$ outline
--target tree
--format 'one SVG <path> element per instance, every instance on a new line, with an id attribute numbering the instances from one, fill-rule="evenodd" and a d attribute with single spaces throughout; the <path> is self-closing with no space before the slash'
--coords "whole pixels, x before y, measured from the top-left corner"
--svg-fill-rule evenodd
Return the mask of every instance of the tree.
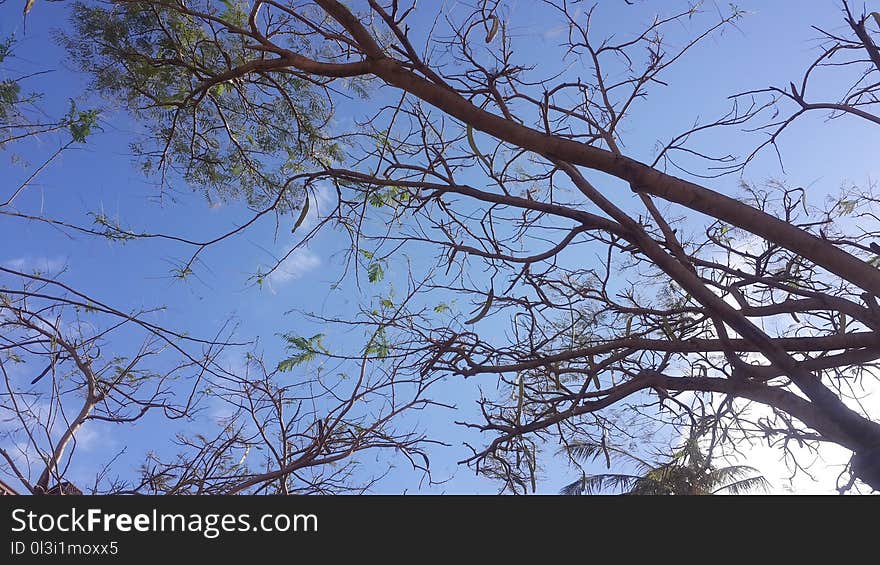
<path id="1" fill-rule="evenodd" d="M 345 374 L 297 373 L 295 379 L 284 376 L 302 361 L 303 349 L 315 342 L 290 337 L 294 357 L 273 366 L 252 350 L 253 344 L 231 341 L 229 327 L 213 339 L 201 339 L 176 332 L 149 321 L 150 311 L 121 312 L 52 278 L 0 267 L 6 280 L 22 280 L 21 287 L 4 286 L 0 295 L 0 327 L 3 331 L 3 355 L 0 364 L 4 385 L 3 418 L 14 418 L 18 425 L 5 438 L 14 441 L 15 450 L 0 448 L 0 453 L 15 477 L 33 494 L 51 494 L 50 483 L 64 484 L 84 425 L 143 426 L 157 427 L 157 418 L 188 423 L 210 400 L 221 401 L 225 414 L 212 429 L 202 426 L 176 436 L 177 455 L 169 457 L 158 437 L 152 442 L 157 448 L 146 455 L 137 477 L 112 477 L 112 465 L 97 471 L 90 492 L 159 494 L 322 493 L 361 491 L 388 471 L 384 470 L 363 484 L 352 480 L 357 452 L 386 449 L 404 453 L 416 467 L 428 469 L 422 452 L 425 438 L 417 432 L 395 428 L 400 413 L 430 405 L 421 388 L 394 373 L 368 369 L 366 353 L 359 373 L 345 381 Z M 231 348 L 247 351 L 245 367 L 229 368 L 219 357 Z M 141 336 L 142 344 L 133 351 L 125 349 L 127 331 Z M 39 366 L 43 369 L 27 383 L 21 380 Z"/>
<path id="2" fill-rule="evenodd" d="M 378 284 L 392 267 L 406 265 L 405 294 L 350 319 L 328 317 L 325 321 L 375 327 L 359 358 L 367 365 L 390 359 L 420 389 L 439 376 L 499 379 L 500 395 L 479 400 L 483 421 L 466 424 L 493 436 L 466 461 L 515 491 L 535 482 L 539 450 L 548 443 L 576 444 L 585 436 L 615 432 L 614 407 L 677 427 L 708 418 L 727 441 L 765 436 L 787 450 L 789 440 L 815 446 L 830 442 L 852 450 L 851 475 L 880 490 L 880 422 L 855 399 L 876 370 L 880 322 L 876 198 L 870 187 L 818 206 L 799 187 L 743 185 L 739 199 L 712 188 L 718 175 L 745 171 L 754 155 L 714 157 L 700 146 L 702 133 L 736 127 L 765 128 L 770 140 L 755 151 L 777 145 L 781 132 L 806 113 L 827 112 L 880 123 L 876 112 L 880 58 L 870 17 L 843 3 L 847 34 L 824 33 L 820 54 L 797 84 L 737 94 L 731 111 L 717 120 L 683 126 L 651 157 L 628 155 L 624 141 L 627 118 L 688 51 L 736 24 L 744 14 L 735 8 L 715 19 L 690 5 L 634 31 L 624 24 L 599 38 L 594 23 L 599 9 L 582 10 L 580 3 L 548 0 L 541 5 L 563 29 L 559 58 L 576 66 L 533 65 L 507 28 L 515 13 L 502 1 L 482 0 L 439 14 L 435 5 L 368 0 L 351 7 L 337 1 L 225 3 L 170 0 L 118 0 L 77 6 L 74 33 L 62 38 L 83 70 L 92 73 L 97 90 L 122 101 L 153 128 L 154 140 L 140 152 L 163 173 L 176 170 L 216 194 L 240 193 L 233 179 L 244 173 L 243 194 L 257 205 L 256 215 L 304 210 L 315 185 L 329 182 L 337 194 L 336 208 L 299 243 L 333 222 L 351 237 L 350 260 Z M 813 98 L 812 81 L 819 72 L 842 69 L 850 86 L 834 103 Z M 347 97 L 367 95 L 355 128 L 317 128 Z M 663 34 L 684 25 L 693 32 L 688 40 L 668 43 Z M 708 219 L 701 226 L 672 219 L 682 210 Z M 750 402 L 766 406 L 770 414 L 752 420 L 744 410 Z M 453 300 L 472 303 L 470 314 L 449 307 Z M 216 240 L 183 243 L 199 251 Z M 404 257 L 424 257 L 426 249 L 435 259 L 405 262 Z"/>
<path id="3" fill-rule="evenodd" d="M 720 467 L 713 466 L 711 454 L 704 453 L 698 438 L 693 435 L 663 463 L 646 461 L 627 451 L 605 445 L 584 443 L 568 446 L 567 451 L 573 457 L 585 462 L 597 459 L 604 455 L 611 461 L 611 454 L 635 466 L 638 474 L 609 473 L 590 475 L 585 474 L 579 479 L 562 488 L 559 494 L 572 495 L 599 493 L 607 489 L 620 490 L 629 495 L 711 495 L 721 493 L 737 494 L 769 489 L 769 483 L 752 467 L 744 465 L 732 465 Z"/>
<path id="4" fill-rule="evenodd" d="M 404 454 L 417 469 L 427 465 L 423 452 L 424 437 L 416 431 L 396 428 L 400 414 L 430 404 L 419 385 L 398 376 L 393 365 L 380 370 L 366 366 L 371 355 L 365 352 L 359 371 L 346 381 L 344 373 L 325 375 L 320 366 L 304 372 L 302 364 L 321 343 L 320 337 L 283 336 L 292 356 L 273 363 L 251 342 L 234 339 L 234 322 L 228 321 L 213 337 L 203 338 L 161 324 L 162 307 L 119 309 L 66 283 L 63 265 L 34 265 L 22 260 L 0 264 L 0 417 L 3 423 L 0 467 L 32 494 L 132 493 L 153 494 L 322 493 L 361 492 L 389 471 L 355 474 L 359 453 L 384 449 Z M 1 197 L 0 214 L 10 221 L 27 222 L 121 242 L 163 235 L 127 232 L 105 215 L 95 215 L 93 225 L 75 224 L 43 214 L 24 213 L 18 204 L 40 174 L 70 147 L 84 143 L 98 124 L 98 111 L 80 111 L 73 101 L 63 119 L 48 120 L 41 93 L 25 91 L 28 75 L 15 74 L 12 64 L 14 42 L 10 39 L 0 46 L 0 147 L 14 152 L 30 141 L 59 146 L 46 160 L 34 167 L 25 163 L 24 180 Z M 84 428 L 102 427 L 152 433 L 154 450 L 144 455 L 139 470 L 133 474 L 116 464 L 126 447 L 102 467 L 94 463 L 94 484 L 75 484 L 68 479 L 73 465 L 84 460 L 78 454 Z M 252 203 L 260 202 L 261 179 L 273 173 L 265 168 L 235 171 L 235 158 L 226 153 L 211 154 L 211 133 L 199 133 L 183 124 L 181 129 L 204 140 L 201 167 L 188 169 L 191 181 L 207 187 L 236 175 L 236 191 Z M 261 141 L 248 140 L 237 147 L 254 155 L 260 143 L 283 143 L 294 156 L 297 146 L 278 129 L 267 133 L 257 124 Z M 212 402 L 221 404 L 224 416 L 207 426 L 195 418 Z M 243 357 L 242 367 L 231 367 L 222 359 L 226 354 Z M 164 132 L 176 151 L 181 143 L 178 132 Z M 161 72 L 155 80 L 172 82 L 178 78 Z M 303 125 L 319 111 L 297 116 Z M 194 124 L 203 122 L 196 111 L 189 111 Z M 283 129 L 285 121 L 275 116 L 272 125 Z M 287 201 L 279 194 L 274 205 L 287 206 Z M 171 438 L 162 438 L 163 425 Z M 184 279 L 188 267 L 177 273 Z"/>

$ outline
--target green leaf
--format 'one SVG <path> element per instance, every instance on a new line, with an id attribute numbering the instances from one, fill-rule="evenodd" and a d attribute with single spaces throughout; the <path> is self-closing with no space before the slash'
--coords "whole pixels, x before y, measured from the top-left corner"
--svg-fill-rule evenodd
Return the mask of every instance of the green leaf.
<path id="1" fill-rule="evenodd" d="M 226 9 L 220 16 L 221 19 L 233 25 L 240 25 L 244 23 L 246 15 L 239 4 L 233 0 L 221 0 L 226 7 Z"/>
<path id="2" fill-rule="evenodd" d="M 855 209 L 859 201 L 853 200 L 842 200 L 838 202 L 838 206 L 842 215 L 848 215 L 852 213 Z"/>
<path id="3" fill-rule="evenodd" d="M 78 111 L 75 103 L 72 99 L 70 103 L 70 108 L 66 117 L 69 131 L 74 141 L 80 143 L 85 143 L 87 137 L 91 134 L 93 126 L 97 123 L 98 113 L 96 110 Z"/>
<path id="4" fill-rule="evenodd" d="M 227 83 L 222 82 L 213 86 L 210 90 L 214 96 L 221 96 L 232 89 Z"/>
<path id="5" fill-rule="evenodd" d="M 389 347 L 387 341 L 386 331 L 384 325 L 378 329 L 370 340 L 365 351 L 366 355 L 375 355 L 378 359 L 383 359 L 387 357 L 389 353 Z"/>
<path id="6" fill-rule="evenodd" d="M 368 267 L 368 276 L 369 282 L 374 283 L 381 281 L 384 277 L 384 272 L 381 265 L 377 262 L 372 262 Z"/>
<path id="7" fill-rule="evenodd" d="M 279 362 L 277 368 L 279 371 L 286 372 L 291 370 L 297 366 L 310 361 L 316 358 L 318 354 L 323 354 L 328 355 L 331 353 L 322 345 L 323 333 L 319 333 L 307 338 L 291 335 L 283 335 L 288 343 L 287 350 L 293 353 L 292 356 Z"/>
<path id="8" fill-rule="evenodd" d="M 385 198 L 385 194 L 381 192 L 377 191 L 372 191 L 369 196 L 369 203 L 374 207 L 379 208 L 383 207 L 386 203 Z"/>

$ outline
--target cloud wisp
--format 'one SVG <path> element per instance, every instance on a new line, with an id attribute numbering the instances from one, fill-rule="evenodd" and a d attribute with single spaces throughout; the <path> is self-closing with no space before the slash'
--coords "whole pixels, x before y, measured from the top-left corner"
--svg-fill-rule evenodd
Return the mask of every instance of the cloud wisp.
<path id="1" fill-rule="evenodd" d="M 272 273 L 267 277 L 268 281 L 273 288 L 281 286 L 301 278 L 310 272 L 318 268 L 322 262 L 320 257 L 307 248 L 299 248 L 291 252 L 286 256 Z"/>
<path id="2" fill-rule="evenodd" d="M 66 266 L 66 261 L 58 257 L 20 257 L 4 261 L 2 265 L 7 268 L 13 270 L 26 273 L 39 273 L 53 275 L 59 274 Z"/>

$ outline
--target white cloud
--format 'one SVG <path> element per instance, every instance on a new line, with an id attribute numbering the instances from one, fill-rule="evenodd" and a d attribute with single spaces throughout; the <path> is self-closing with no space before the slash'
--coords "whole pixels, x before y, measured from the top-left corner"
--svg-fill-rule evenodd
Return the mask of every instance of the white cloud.
<path id="1" fill-rule="evenodd" d="M 211 396 L 207 404 L 208 408 L 207 414 L 210 422 L 217 425 L 224 425 L 236 414 L 237 408 L 235 404 L 221 395 L 217 394 Z"/>
<path id="2" fill-rule="evenodd" d="M 96 426 L 94 421 L 86 421 L 83 425 L 77 432 L 75 437 L 77 450 L 91 451 L 97 448 L 107 448 L 115 443 L 110 433 L 106 433 L 111 429 L 105 426 L 105 430 L 99 431 L 100 426 Z"/>
<path id="3" fill-rule="evenodd" d="M 66 263 L 62 258 L 36 257 L 20 257 L 6 261 L 2 264 L 9 269 L 27 273 L 40 272 L 38 273 L 55 275 L 65 268 Z"/>
<path id="4" fill-rule="evenodd" d="M 268 279 L 271 285 L 278 286 L 300 278 L 319 267 L 321 263 L 321 258 L 307 248 L 301 248 L 290 252 L 287 256 L 269 276 Z"/>

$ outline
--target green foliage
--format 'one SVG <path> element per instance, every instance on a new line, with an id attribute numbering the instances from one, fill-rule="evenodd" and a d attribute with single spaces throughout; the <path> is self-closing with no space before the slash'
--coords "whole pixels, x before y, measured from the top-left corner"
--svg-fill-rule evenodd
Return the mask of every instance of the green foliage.
<path id="1" fill-rule="evenodd" d="M 287 372 L 300 365 L 314 360 L 318 354 L 322 354 L 329 355 L 330 353 L 322 343 L 325 334 L 320 333 L 308 338 L 286 334 L 283 336 L 288 343 L 286 348 L 292 355 L 278 363 L 277 369 L 283 372 Z"/>
<path id="2" fill-rule="evenodd" d="M 181 266 L 175 267 L 171 269 L 171 276 L 181 281 L 185 281 L 189 279 L 193 274 L 193 270 L 190 264 L 183 264 Z"/>
<path id="3" fill-rule="evenodd" d="M 6 354 L 6 359 L 10 362 L 18 364 L 26 362 L 20 356 L 13 352 L 7 351 Z"/>
<path id="4" fill-rule="evenodd" d="M 97 110 L 93 110 L 81 111 L 77 109 L 75 102 L 71 99 L 69 111 L 64 121 L 68 124 L 68 129 L 74 141 L 80 143 L 84 143 L 95 125 L 99 114 Z"/>
<path id="5" fill-rule="evenodd" d="M 0 81 L 0 128 L 6 127 L 11 124 L 6 123 L 14 114 L 14 108 L 21 100 L 21 87 L 17 80 L 10 79 L 4 79 Z M 0 65 L 10 55 L 14 41 L 13 36 L 0 41 Z"/>
<path id="6" fill-rule="evenodd" d="M 3 63 L 8 55 L 11 53 L 11 48 L 14 42 L 14 38 L 12 36 L 0 41 L 0 63 Z"/>
<path id="7" fill-rule="evenodd" d="M 626 494 L 637 495 L 710 495 L 725 491 L 731 494 L 740 494 L 769 488 L 769 484 L 753 467 L 742 465 L 714 467 L 709 456 L 702 451 L 696 438 L 692 436 L 666 463 L 651 464 L 625 452 L 601 444 L 584 442 L 568 446 L 567 451 L 573 457 L 586 461 L 605 456 L 609 468 L 613 459 L 626 459 L 638 468 L 640 474 L 628 474 L 612 473 L 589 476 L 585 475 L 561 489 L 560 494 L 571 495 L 600 493 L 607 490 L 622 491 Z"/>
<path id="8" fill-rule="evenodd" d="M 225 9 L 220 15 L 220 19 L 233 25 L 240 26 L 246 23 L 247 13 L 245 10 L 246 6 L 243 4 L 234 0 L 222 0 L 225 7 Z"/>
<path id="9" fill-rule="evenodd" d="M 376 358 L 383 359 L 387 357 L 389 353 L 389 345 L 387 339 L 387 335 L 384 325 L 377 330 L 368 343 L 365 352 L 367 356 L 375 356 Z"/>
<path id="10" fill-rule="evenodd" d="M 93 219 L 93 223 L 98 227 L 103 228 L 101 235 L 110 241 L 125 242 L 136 239 L 138 237 L 123 228 L 118 219 L 112 219 L 103 212 L 89 212 Z"/>
<path id="11" fill-rule="evenodd" d="M 396 186 L 392 186 L 382 190 L 374 190 L 369 193 L 368 198 L 370 205 L 377 208 L 381 208 L 387 206 L 395 208 L 400 204 L 408 202 L 410 198 L 409 190 Z"/>
<path id="12" fill-rule="evenodd" d="M 369 282 L 374 283 L 381 281 L 384 277 L 384 270 L 379 262 L 373 262 L 368 265 L 367 273 L 368 271 L 368 278 Z"/>
<path id="13" fill-rule="evenodd" d="M 858 200 L 848 200 L 842 199 L 837 203 L 837 207 L 840 214 L 845 215 L 851 215 L 859 204 Z"/>
<path id="14" fill-rule="evenodd" d="M 0 81 L 0 120 L 6 121 L 10 118 L 13 108 L 20 100 L 21 87 L 18 82 L 9 79 Z"/>
<path id="15" fill-rule="evenodd" d="M 73 9 L 71 32 L 62 34 L 59 38 L 78 67 L 91 75 L 93 88 L 112 101 L 119 102 L 147 126 L 148 136 L 132 146 L 147 173 L 173 171 L 206 194 L 206 198 L 227 201 L 243 197 L 249 205 L 261 207 L 275 201 L 288 173 L 306 169 L 311 164 L 328 163 L 341 158 L 340 146 L 323 141 L 319 133 L 329 117 L 325 97 L 310 83 L 289 73 L 263 71 L 257 74 L 247 70 L 261 55 L 247 47 L 243 38 L 228 28 L 245 22 L 247 7 L 242 1 L 230 0 L 220 3 L 198 0 L 185 4 L 173 2 L 113 2 L 110 6 L 76 3 Z M 72 122 L 71 131 L 78 140 L 88 134 L 92 123 L 86 113 Z M 291 190 L 279 204 L 281 212 L 301 207 L 303 196 Z M 190 16 L 182 10 L 191 10 L 210 15 L 214 19 Z"/>

